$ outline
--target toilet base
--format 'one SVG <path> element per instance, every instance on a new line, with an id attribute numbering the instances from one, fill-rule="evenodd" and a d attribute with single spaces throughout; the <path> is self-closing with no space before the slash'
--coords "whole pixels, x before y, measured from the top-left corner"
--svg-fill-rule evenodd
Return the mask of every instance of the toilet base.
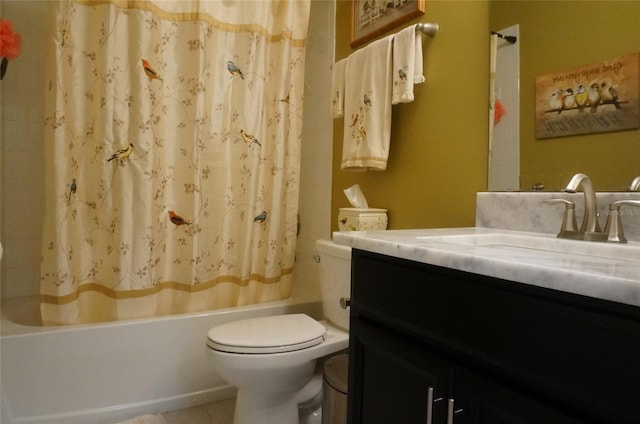
<path id="1" fill-rule="evenodd" d="M 299 405 L 299 416 L 300 424 L 322 424 L 322 416 L 323 394 L 323 387 L 320 381 L 322 381 L 322 374 L 318 373 L 314 378 L 318 377 L 318 384 L 313 388 L 319 391 L 310 399 L 304 402 Z"/>
<path id="2" fill-rule="evenodd" d="M 252 392 L 242 389 L 238 389 L 233 424 L 302 424 L 300 417 L 300 411 L 299 406 L 304 403 L 321 395 L 322 389 L 322 378 L 321 374 L 315 374 L 307 385 L 301 389 L 292 392 L 276 393 Z M 313 423 L 315 419 L 311 418 L 311 421 L 305 420 L 308 422 Z"/>
<path id="3" fill-rule="evenodd" d="M 239 389 L 237 394 L 236 405 L 234 416 L 234 424 L 254 424 L 258 423 L 271 424 L 299 424 L 298 405 L 291 400 L 294 394 L 288 393 L 282 393 L 266 395 L 263 392 L 258 394 Z"/>

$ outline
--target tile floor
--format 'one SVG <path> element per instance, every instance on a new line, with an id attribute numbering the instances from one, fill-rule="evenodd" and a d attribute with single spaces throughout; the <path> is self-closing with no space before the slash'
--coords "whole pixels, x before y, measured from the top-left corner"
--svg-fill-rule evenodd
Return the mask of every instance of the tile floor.
<path id="1" fill-rule="evenodd" d="M 208 404 L 200 406 L 167 412 L 161 414 L 167 424 L 232 424 L 235 405 L 235 398 Z M 307 413 L 301 417 L 301 424 L 321 424 L 322 417 L 317 409 L 317 405 L 303 411 Z M 314 402 L 319 399 L 315 398 Z"/>
<path id="2" fill-rule="evenodd" d="M 163 417 L 168 424 L 233 424 L 233 415 L 235 404 L 235 398 L 195 407 L 162 413 Z"/>

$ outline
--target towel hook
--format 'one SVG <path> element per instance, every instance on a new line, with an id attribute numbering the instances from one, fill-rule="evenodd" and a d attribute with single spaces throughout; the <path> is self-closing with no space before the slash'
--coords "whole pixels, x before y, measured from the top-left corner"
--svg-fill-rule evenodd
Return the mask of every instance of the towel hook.
<path id="1" fill-rule="evenodd" d="M 426 34 L 431 36 L 435 36 L 439 29 L 439 25 L 436 23 L 418 23 L 416 26 L 416 31 L 420 31 Z"/>

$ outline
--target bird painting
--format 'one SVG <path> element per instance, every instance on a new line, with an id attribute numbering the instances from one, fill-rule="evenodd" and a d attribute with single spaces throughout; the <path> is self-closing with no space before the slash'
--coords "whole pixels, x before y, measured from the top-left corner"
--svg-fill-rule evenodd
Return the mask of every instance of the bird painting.
<path id="1" fill-rule="evenodd" d="M 240 69 L 231 61 L 227 61 L 227 68 L 231 75 L 236 75 L 240 76 L 244 81 L 244 75 Z"/>
<path id="2" fill-rule="evenodd" d="M 267 213 L 266 211 L 262 211 L 261 213 L 254 218 L 254 222 L 263 223 L 267 218 Z"/>
<path id="3" fill-rule="evenodd" d="M 622 108 L 619 103 L 618 98 L 618 93 L 615 87 L 611 86 L 608 90 L 611 97 L 613 104 L 614 102 L 615 107 L 617 110 L 621 110 Z"/>
<path id="4" fill-rule="evenodd" d="M 562 108 L 562 90 L 558 90 L 558 91 L 553 92 L 549 100 L 549 105 L 552 111 L 553 110 L 557 110 L 559 114 L 560 113 Z"/>
<path id="5" fill-rule="evenodd" d="M 592 83 L 588 90 L 588 98 L 587 102 L 590 107 L 590 112 L 595 113 L 601 101 L 600 89 L 600 85 L 596 83 Z"/>
<path id="6" fill-rule="evenodd" d="M 168 211 L 169 219 L 170 221 L 177 226 L 185 225 L 189 225 L 192 223 L 188 221 L 187 221 L 183 218 L 175 213 L 174 211 L 170 210 Z"/>
<path id="7" fill-rule="evenodd" d="M 577 92 L 575 95 L 575 102 L 581 112 L 582 112 L 587 103 L 588 95 L 588 94 L 584 86 L 585 85 L 579 85 Z"/>
<path id="8" fill-rule="evenodd" d="M 363 101 L 365 105 L 371 107 L 371 101 L 367 94 L 364 94 Z"/>
<path id="9" fill-rule="evenodd" d="M 256 144 L 260 146 L 261 146 L 261 144 L 258 139 L 254 136 L 244 131 L 244 129 L 241 129 L 240 132 L 243 139 L 245 143 L 247 143 L 250 147 L 252 144 Z"/>
<path id="10" fill-rule="evenodd" d="M 600 85 L 599 91 L 601 98 L 601 104 L 611 104 L 615 105 L 616 109 L 620 110 L 621 107 L 618 101 L 618 94 L 616 89 L 612 86 L 611 86 L 606 82 L 602 82 Z"/>
<path id="11" fill-rule="evenodd" d="M 562 101 L 563 109 L 571 109 L 575 107 L 576 107 L 576 102 L 574 94 L 573 89 L 569 88 L 563 92 Z"/>
<path id="12" fill-rule="evenodd" d="M 133 150 L 134 145 L 130 143 L 127 147 L 121 149 L 112 154 L 112 156 L 106 161 L 112 161 L 110 160 L 117 159 L 122 160 L 130 156 Z"/>
<path id="13" fill-rule="evenodd" d="M 144 71 L 146 75 L 149 79 L 150 81 L 154 79 L 163 80 L 159 75 L 153 68 L 146 59 L 142 59 L 142 66 Z"/>
<path id="14" fill-rule="evenodd" d="M 606 82 L 601 82 L 599 90 L 601 98 L 601 100 L 604 104 L 606 102 L 611 103 L 613 99 L 611 93 L 609 92 L 608 83 Z"/>
<path id="15" fill-rule="evenodd" d="M 399 69 L 398 71 L 398 75 L 400 79 L 401 80 L 405 81 L 407 80 L 407 76 L 404 70 L 403 69 Z"/>

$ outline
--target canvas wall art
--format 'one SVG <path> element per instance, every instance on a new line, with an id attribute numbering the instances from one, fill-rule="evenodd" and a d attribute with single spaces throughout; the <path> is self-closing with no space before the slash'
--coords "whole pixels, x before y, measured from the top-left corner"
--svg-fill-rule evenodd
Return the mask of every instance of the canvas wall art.
<path id="1" fill-rule="evenodd" d="M 541 139 L 574 135 L 637 129 L 640 125 L 639 102 L 639 82 L 640 52 L 606 60 L 569 70 L 538 76 L 535 81 L 536 99 L 536 138 Z"/>

